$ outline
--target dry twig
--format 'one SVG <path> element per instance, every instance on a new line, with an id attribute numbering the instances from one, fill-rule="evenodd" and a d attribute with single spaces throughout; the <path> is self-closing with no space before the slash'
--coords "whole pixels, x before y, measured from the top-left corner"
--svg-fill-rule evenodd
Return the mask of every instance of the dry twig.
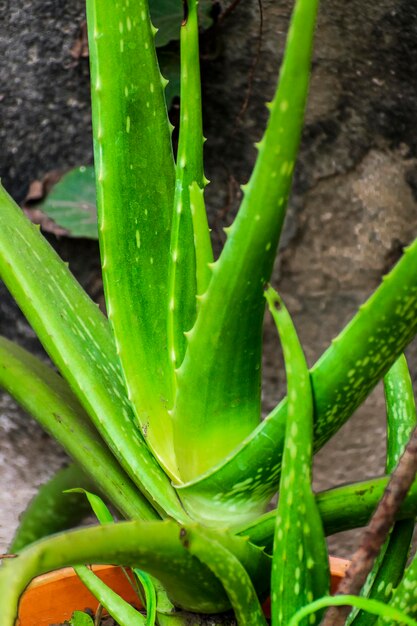
<path id="1" fill-rule="evenodd" d="M 417 471 L 417 427 L 413 432 L 409 442 L 396 468 L 392 474 L 386 490 L 365 531 L 359 547 L 353 556 L 351 563 L 338 589 L 338 595 L 343 594 L 358 595 L 363 586 L 377 556 L 395 520 L 396 515 L 415 478 Z M 320 626 L 343 626 L 351 609 L 349 605 L 339 607 L 331 607 L 327 612 Z"/>

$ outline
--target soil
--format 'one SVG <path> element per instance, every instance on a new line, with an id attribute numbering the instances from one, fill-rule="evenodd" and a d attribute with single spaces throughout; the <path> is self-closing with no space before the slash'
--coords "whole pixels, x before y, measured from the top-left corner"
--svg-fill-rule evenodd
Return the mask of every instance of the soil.
<path id="1" fill-rule="evenodd" d="M 219 616 L 197 615 L 185 612 L 181 612 L 181 616 L 186 620 L 185 625 L 190 626 L 236 626 L 236 620 L 229 614 L 220 614 Z M 109 616 L 106 616 L 100 622 L 100 626 L 118 626 L 118 623 Z M 61 624 L 52 624 L 49 626 L 68 626 L 68 621 Z M 87 610 L 86 612 L 90 614 Z"/>

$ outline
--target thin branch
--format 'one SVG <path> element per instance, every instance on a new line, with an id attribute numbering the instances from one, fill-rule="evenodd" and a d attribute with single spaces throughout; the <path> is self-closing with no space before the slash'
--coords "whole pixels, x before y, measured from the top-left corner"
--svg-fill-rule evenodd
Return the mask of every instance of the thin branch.
<path id="1" fill-rule="evenodd" d="M 383 496 L 369 524 L 364 533 L 359 547 L 353 556 L 351 563 L 338 589 L 338 594 L 347 594 L 358 595 L 362 588 L 377 556 L 395 520 L 396 515 L 415 478 L 417 471 L 417 427 L 413 432 L 405 450 L 396 468 L 392 474 Z M 320 626 L 343 626 L 351 609 L 350 605 L 349 606 L 331 607 L 327 612 Z"/>
<path id="2" fill-rule="evenodd" d="M 0 560 L 5 559 L 17 558 L 18 555 L 16 554 L 9 554 L 5 553 L 7 554 L 0 554 Z"/>

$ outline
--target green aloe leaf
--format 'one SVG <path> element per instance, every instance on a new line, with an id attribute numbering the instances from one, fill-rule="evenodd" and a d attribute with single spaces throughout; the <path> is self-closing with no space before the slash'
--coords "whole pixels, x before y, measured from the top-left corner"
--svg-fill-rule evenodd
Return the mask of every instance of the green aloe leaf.
<path id="1" fill-rule="evenodd" d="M 22 348 L 0 336 L 0 386 L 8 392 L 24 408 L 62 445 L 67 452 L 92 479 L 101 490 L 112 500 L 114 504 L 125 516 L 142 519 L 154 519 L 157 515 L 152 507 L 136 488 L 89 422 L 88 416 L 77 400 L 66 382 L 48 366 Z M 34 503 L 33 515 L 37 515 L 38 506 Z M 43 500 L 41 498 L 39 513 L 42 514 Z"/>
<path id="2" fill-rule="evenodd" d="M 196 182 L 193 182 L 189 189 L 192 220 L 193 224 L 194 238 L 196 257 L 196 272 L 197 302 L 207 289 L 211 276 L 211 272 L 210 265 L 213 261 L 213 252 L 210 238 L 210 234 L 204 200 L 204 191 L 200 188 Z"/>
<path id="3" fill-rule="evenodd" d="M 319 449 L 345 422 L 372 390 L 388 370 L 417 332 L 417 240 L 406 249 L 402 258 L 389 274 L 385 276 L 381 285 L 360 309 L 311 370 L 315 414 L 314 449 Z M 216 467 L 198 480 L 177 488 L 178 493 L 197 519 L 199 515 L 206 517 L 211 503 L 216 502 L 212 515 L 226 523 L 238 526 L 255 518 L 263 511 L 275 491 L 280 471 L 288 403 L 285 398 L 243 443 Z M 343 517 L 343 505 L 340 512 Z"/>
<path id="4" fill-rule="evenodd" d="M 287 626 L 298 626 L 302 621 L 316 612 L 331 606 L 342 606 L 348 604 L 366 611 L 378 616 L 384 616 L 388 619 L 390 624 L 394 621 L 395 623 L 399 622 L 408 626 L 417 626 L 417 622 L 410 618 L 403 612 L 379 601 L 351 595 L 325 597 L 315 601 L 302 609 L 295 615 L 292 618 Z"/>
<path id="5" fill-rule="evenodd" d="M 394 470 L 408 442 L 416 423 L 416 410 L 412 384 L 405 356 L 401 355 L 388 372 L 384 379 L 384 383 L 387 411 L 387 454 L 386 470 L 389 474 Z M 381 550 L 362 590 L 361 595 L 377 600 L 388 602 L 391 596 L 392 590 L 396 588 L 402 577 L 408 556 L 414 529 L 414 519 L 396 522 L 388 539 Z M 377 620 L 376 616 L 363 612 L 352 611 L 347 620 L 346 625 L 363 626 L 371 626 Z"/>
<path id="6" fill-rule="evenodd" d="M 401 581 L 393 591 L 389 606 L 393 609 L 403 611 L 411 618 L 417 618 L 417 595 L 416 591 L 417 587 L 417 559 L 415 555 L 413 560 L 407 569 Z M 377 626 L 382 626 L 390 623 L 382 616 L 377 622 Z"/>
<path id="7" fill-rule="evenodd" d="M 194 232 L 190 196 L 190 186 L 195 182 L 200 189 L 204 186 L 203 165 L 203 144 L 198 36 L 197 0 L 189 0 L 186 20 L 181 27 L 181 98 L 179 138 L 176 169 L 175 192 L 173 209 L 169 264 L 168 347 L 173 368 L 173 388 L 175 394 L 176 384 L 175 370 L 182 362 L 186 345 L 185 332 L 190 330 L 195 320 L 196 313 L 197 275 L 195 243 L 193 246 Z"/>
<path id="8" fill-rule="evenodd" d="M 308 602 L 325 595 L 329 590 L 329 580 L 328 558 L 322 523 L 312 488 L 313 434 L 313 405 L 312 392 L 308 367 L 292 321 L 281 299 L 273 289 L 269 288 L 265 295 L 280 336 L 286 369 L 288 397 L 289 397 L 284 450 L 275 528 L 271 585 L 271 612 L 274 626 L 286 626 L 294 613 Z"/>
<path id="9" fill-rule="evenodd" d="M 49 481 L 40 487 L 37 493 L 19 519 L 19 525 L 9 550 L 12 553 L 17 552 L 37 540 L 55 533 L 77 526 L 90 512 L 90 507 L 88 503 L 76 496 L 64 495 L 64 491 L 75 485 L 82 485 L 91 489 L 95 483 L 77 465 L 72 464 L 67 467 L 58 471 Z"/>
<path id="10" fill-rule="evenodd" d="M 135 422 L 120 369 L 119 361 L 108 321 L 79 285 L 65 265 L 2 187 L 0 187 L 0 276 L 19 305 L 51 358 L 69 384 L 103 438 L 126 472 L 137 485 L 161 511 L 183 520 L 185 516 L 169 480 L 155 460 L 143 439 Z"/>
<path id="11" fill-rule="evenodd" d="M 129 6 L 109 0 L 88 0 L 87 9 L 91 72 L 95 167 L 96 171 L 99 233 L 107 311 L 114 333 L 118 353 L 127 383 L 128 393 L 148 444 L 171 474 L 176 475 L 176 465 L 172 448 L 171 421 L 168 412 L 173 403 L 172 370 L 167 338 L 169 254 L 171 221 L 174 194 L 175 176 L 169 125 L 165 106 L 163 80 L 159 72 L 154 43 L 154 36 L 146 0 L 131 0 Z"/>
<path id="12" fill-rule="evenodd" d="M 157 46 L 165 46 L 169 41 L 180 39 L 180 29 L 184 14 L 183 3 L 178 0 L 150 0 L 149 5 L 153 23 L 158 29 L 156 36 L 155 42 Z M 210 15 L 213 6 L 211 0 L 200 0 L 200 17 L 202 26 L 205 30 L 210 27 L 212 23 L 212 19 Z"/>
<path id="13" fill-rule="evenodd" d="M 382 496 L 388 484 L 389 477 L 384 477 L 358 482 L 353 484 L 336 487 L 316 494 L 316 498 L 325 533 L 327 535 L 366 526 L 371 516 Z M 271 511 L 251 522 L 235 529 L 236 534 L 248 537 L 253 544 L 263 547 L 268 554 L 272 553 L 272 547 L 275 524 L 276 512 Z M 412 486 L 398 512 L 396 520 L 407 520 L 417 515 L 417 480 Z"/>
<path id="14" fill-rule="evenodd" d="M 175 409 L 176 422 L 181 426 L 175 434 L 175 443 L 183 481 L 191 481 L 219 462 L 247 437 L 260 421 L 262 323 L 264 314 L 263 287 L 270 276 L 285 214 L 285 208 L 291 184 L 293 168 L 299 144 L 309 80 L 312 46 L 318 0 L 296 0 L 278 87 L 270 107 L 270 117 L 264 137 L 258 146 L 259 154 L 250 180 L 244 189 L 244 198 L 234 223 L 228 231 L 228 238 L 218 261 L 212 265 L 212 275 L 207 291 L 199 300 L 199 311 L 196 323 L 187 337 L 187 352 L 178 374 L 178 391 Z M 188 507 L 187 492 L 183 491 L 184 501 Z M 200 515 L 206 515 L 205 511 L 200 506 Z M 207 511 L 208 518 L 213 512 Z"/>
<path id="15" fill-rule="evenodd" d="M 108 612 L 117 622 L 121 626 L 148 626 L 147 622 L 144 616 L 136 610 L 127 602 L 116 593 L 109 587 L 95 574 L 87 566 L 79 566 L 74 568 L 78 576 L 83 583 L 98 600 Z"/>
<path id="16" fill-rule="evenodd" d="M 14 626 L 19 596 L 32 578 L 38 574 L 62 567 L 86 563 L 111 563 L 134 567 L 139 566 L 162 582 L 176 606 L 197 612 L 208 613 L 222 612 L 230 607 L 229 601 L 220 583 L 207 567 L 194 558 L 182 544 L 180 534 L 180 527 L 172 521 L 158 522 L 124 522 L 71 531 L 38 542 L 29 547 L 16 558 L 8 560 L 0 570 L 0 596 L 2 600 L 2 610 L 0 614 L 0 626 Z M 270 559 L 263 552 L 244 539 L 230 535 L 221 534 L 216 538 L 237 557 L 248 573 L 259 594 L 264 596 L 269 585 Z"/>
<path id="17" fill-rule="evenodd" d="M 225 547 L 213 538 L 209 536 L 203 531 L 193 528 L 189 530 L 183 529 L 181 536 L 182 542 L 185 548 L 207 566 L 221 582 L 228 596 L 236 617 L 238 626 L 266 626 L 267 623 L 261 606 L 250 578 L 248 574 L 238 559 Z"/>

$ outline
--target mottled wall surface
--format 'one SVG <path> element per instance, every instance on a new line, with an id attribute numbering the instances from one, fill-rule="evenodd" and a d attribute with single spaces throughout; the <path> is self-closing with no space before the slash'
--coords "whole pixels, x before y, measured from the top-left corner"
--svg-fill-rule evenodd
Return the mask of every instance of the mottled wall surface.
<path id="1" fill-rule="evenodd" d="M 379 0 L 368 5 L 360 1 L 322 0 L 307 120 L 295 184 L 274 281 L 292 312 L 311 365 L 397 259 L 402 247 L 417 235 L 417 131 L 415 127 L 417 113 L 417 8 L 407 1 Z M 84 14 L 82 1 L 18 0 L 0 3 L 0 48 L 1 174 L 5 185 L 19 201 L 24 197 L 28 183 L 49 170 L 91 161 L 91 150 L 87 60 L 74 60 L 69 54 Z M 266 118 L 265 100 L 271 99 L 290 11 L 289 0 L 263 0 L 263 31 L 259 61 L 255 69 L 251 69 L 258 49 L 260 20 L 259 5 L 255 0 L 243 0 L 236 10 L 202 41 L 205 107 L 206 173 L 211 180 L 207 195 L 214 232 L 218 241 L 222 239 L 221 227 L 231 221 L 239 201 L 239 183 L 246 182 L 256 154 L 252 143 L 259 138 Z M 0 494 L 0 550 L 6 545 L 20 510 L 42 480 L 64 462 L 61 453 L 37 427 L 6 398 L 0 399 L 0 475 L 3 488 Z M 379 388 L 331 444 L 317 456 L 317 485 L 322 486 L 381 473 L 384 463 L 384 416 L 382 392 Z M 95 285 L 98 252 L 93 244 L 59 242 L 58 247 L 85 284 Z M 36 340 L 2 287 L 0 293 L 0 332 L 39 352 Z M 265 410 L 271 407 L 284 391 L 284 380 L 277 373 L 275 330 L 266 321 Z M 409 351 L 417 377 L 416 348 Z M 241 111 L 251 82 L 247 111 Z"/>

